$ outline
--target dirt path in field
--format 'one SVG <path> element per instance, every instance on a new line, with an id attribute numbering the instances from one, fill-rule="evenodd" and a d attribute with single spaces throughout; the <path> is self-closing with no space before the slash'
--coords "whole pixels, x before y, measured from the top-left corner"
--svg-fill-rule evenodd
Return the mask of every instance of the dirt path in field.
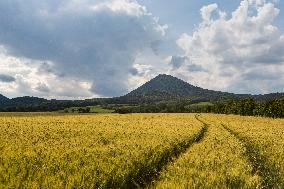
<path id="1" fill-rule="evenodd" d="M 165 152 L 161 155 L 160 161 L 155 163 L 155 167 L 147 170 L 148 174 L 147 175 L 143 175 L 142 173 L 135 176 L 134 178 L 132 177 L 130 182 L 126 184 L 125 188 L 149 188 L 152 184 L 159 176 L 161 172 L 168 164 L 172 162 L 188 150 L 192 145 L 201 141 L 204 137 L 204 136 L 208 129 L 208 125 L 197 117 L 199 116 L 197 115 L 194 117 L 199 121 L 203 123 L 203 126 L 201 130 L 188 140 L 182 142 L 174 146 L 170 149 L 171 153 Z M 146 170 L 141 170 L 144 171 Z"/>
<path id="2" fill-rule="evenodd" d="M 240 135 L 236 132 L 230 129 L 230 128 L 223 124 L 221 124 L 225 129 L 242 143 L 245 148 L 245 152 L 244 156 L 246 156 L 249 162 L 250 162 L 254 169 L 253 171 L 258 173 L 262 179 L 261 188 L 269 189 L 273 188 L 274 189 L 283 188 L 283 186 L 278 186 L 280 178 L 278 174 L 277 168 L 273 166 L 268 164 L 268 160 L 260 151 L 259 147 L 255 144 L 254 144 L 247 138 Z"/>

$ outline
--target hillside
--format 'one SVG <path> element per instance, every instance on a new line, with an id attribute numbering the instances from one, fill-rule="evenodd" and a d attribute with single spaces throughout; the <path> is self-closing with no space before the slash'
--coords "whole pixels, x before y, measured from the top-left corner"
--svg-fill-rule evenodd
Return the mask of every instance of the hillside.
<path id="1" fill-rule="evenodd" d="M 161 74 L 156 77 L 152 79 L 135 90 L 126 95 L 127 96 L 155 96 L 156 93 L 164 95 L 175 96 L 184 96 L 195 95 L 195 93 L 201 91 L 202 89 L 191 85 L 175 77 L 169 75 Z"/>
<path id="2" fill-rule="evenodd" d="M 187 98 L 192 100 L 209 101 L 214 101 L 219 100 L 230 97 L 231 98 L 236 98 L 247 97 L 251 95 L 236 95 L 232 93 L 223 92 L 204 89 L 190 84 L 182 80 L 172 76 L 163 74 L 159 75 L 133 91 L 122 97 L 126 99 L 138 100 L 143 101 L 143 99 L 148 99 L 163 100 L 179 98 Z"/>
<path id="3" fill-rule="evenodd" d="M 19 97 L 11 99 L 8 104 L 12 106 L 13 105 L 17 105 L 17 106 L 29 104 L 29 105 L 36 104 L 40 104 L 42 103 L 47 102 L 49 101 L 43 98 L 33 97 L 25 96 L 23 97 Z"/>
<path id="4" fill-rule="evenodd" d="M 0 104 L 7 103 L 5 102 L 9 101 L 9 98 L 6 97 L 0 94 Z"/>
<path id="5" fill-rule="evenodd" d="M 280 98 L 284 96 L 284 93 L 274 93 L 261 95 L 241 94 L 237 94 L 212 90 L 204 89 L 200 87 L 194 86 L 182 80 L 172 76 L 164 74 L 161 74 L 156 77 L 152 79 L 133 91 L 122 97 L 119 98 L 122 99 L 126 102 L 153 102 L 165 100 L 184 99 L 190 99 L 197 102 L 200 101 L 221 101 L 230 98 L 237 99 L 241 99 L 250 97 L 254 98 L 259 101 L 262 101 Z"/>
<path id="6" fill-rule="evenodd" d="M 263 101 L 275 99 L 279 99 L 284 97 L 284 93 L 269 93 L 271 94 L 257 95 L 253 95 L 254 98 L 259 101 Z"/>

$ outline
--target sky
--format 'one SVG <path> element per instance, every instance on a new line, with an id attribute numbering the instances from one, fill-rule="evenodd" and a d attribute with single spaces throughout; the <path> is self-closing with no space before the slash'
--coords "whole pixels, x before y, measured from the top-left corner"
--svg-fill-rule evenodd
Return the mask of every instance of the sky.
<path id="1" fill-rule="evenodd" d="M 169 74 L 182 79 L 193 85 L 208 89 L 238 93 L 262 94 L 276 92 L 284 92 L 284 1 L 276 0 L 194 0 L 95 0 L 25 0 L 0 1 L 0 93 L 10 98 L 21 96 L 36 96 L 51 99 L 82 99 L 98 97 L 110 97 L 124 95 L 159 74 Z"/>

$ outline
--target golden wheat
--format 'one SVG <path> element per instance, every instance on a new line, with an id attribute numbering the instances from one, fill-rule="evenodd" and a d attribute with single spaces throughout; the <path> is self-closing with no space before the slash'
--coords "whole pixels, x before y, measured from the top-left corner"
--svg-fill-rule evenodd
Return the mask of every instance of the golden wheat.
<path id="1" fill-rule="evenodd" d="M 0 188 L 136 188 L 140 187 L 153 188 L 284 188 L 284 183 L 284 120 L 250 117 L 204 114 L 195 118 L 195 114 L 137 114 L 119 115 L 115 114 L 95 115 L 80 115 L 16 113 L 0 113 Z"/>
<path id="2" fill-rule="evenodd" d="M 161 161 L 161 157 L 171 153 L 172 146 L 188 140 L 201 130 L 202 124 L 196 120 L 192 114 L 146 114 L 124 115 L 69 115 L 47 114 L 1 114 L 0 119 L 0 188 L 110 188 L 121 187 L 125 186 L 134 179 L 147 174 L 149 170 L 156 170 L 157 162 Z"/>
<path id="3" fill-rule="evenodd" d="M 208 131 L 204 137 L 199 143 L 195 144 L 184 154 L 164 170 L 158 180 L 152 187 L 155 188 L 201 188 L 257 188 L 260 184 L 260 179 L 258 175 L 252 173 L 252 167 L 243 155 L 244 150 L 239 141 L 227 131 L 217 122 L 214 121 L 216 115 L 207 117 L 205 117 L 208 119 L 200 118 L 208 124 Z"/>
<path id="4" fill-rule="evenodd" d="M 261 118 L 255 117 L 249 117 L 218 115 L 214 115 L 215 119 L 229 129 L 247 145 L 253 153 L 252 158 L 264 178 L 268 188 L 284 188 L 284 125 L 284 120 L 282 119 Z"/>

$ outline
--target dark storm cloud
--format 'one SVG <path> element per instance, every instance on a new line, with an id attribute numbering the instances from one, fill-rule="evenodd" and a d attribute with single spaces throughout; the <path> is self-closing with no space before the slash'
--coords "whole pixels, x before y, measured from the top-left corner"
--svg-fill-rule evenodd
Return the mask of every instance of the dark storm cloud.
<path id="1" fill-rule="evenodd" d="M 133 76 L 139 75 L 139 73 L 137 69 L 136 68 L 132 68 L 129 70 L 130 72 Z"/>
<path id="2" fill-rule="evenodd" d="M 36 88 L 37 91 L 45 93 L 51 92 L 50 91 L 49 87 L 45 84 L 43 83 L 39 83 L 37 87 Z"/>
<path id="3" fill-rule="evenodd" d="M 154 18 L 142 9 L 120 10 L 116 11 L 107 6 L 101 6 L 96 9 L 94 8 L 98 2 L 102 3 L 104 1 L 88 1 L 84 0 L 79 3 L 75 1 L 35 0 L 24 1 L 14 0 L 0 1 L 0 45 L 3 44 L 10 54 L 17 57 L 23 57 L 37 60 L 50 61 L 54 63 L 51 67 L 44 65 L 42 69 L 46 71 L 58 73 L 58 75 L 76 77 L 93 81 L 92 91 L 103 96 L 114 96 L 124 94 L 127 90 L 128 74 L 132 67 L 137 53 L 146 48 L 156 51 L 157 45 L 162 36 L 157 29 L 158 25 Z M 130 11 L 139 13 L 131 14 Z"/>
<path id="4" fill-rule="evenodd" d="M 170 66 L 171 64 L 173 70 L 179 69 L 182 65 L 186 65 L 187 69 L 187 71 L 191 72 L 195 72 L 206 71 L 202 66 L 190 63 L 189 59 L 187 58 L 189 57 L 183 56 L 172 56 L 170 63 Z"/>
<path id="5" fill-rule="evenodd" d="M 170 63 L 171 64 L 173 69 L 177 69 L 179 68 L 187 61 L 187 57 L 183 56 L 172 56 Z"/>
<path id="6" fill-rule="evenodd" d="M 0 74 L 0 82 L 4 82 L 8 83 L 16 81 L 15 80 L 15 78 L 13 76 L 2 74 Z"/>

